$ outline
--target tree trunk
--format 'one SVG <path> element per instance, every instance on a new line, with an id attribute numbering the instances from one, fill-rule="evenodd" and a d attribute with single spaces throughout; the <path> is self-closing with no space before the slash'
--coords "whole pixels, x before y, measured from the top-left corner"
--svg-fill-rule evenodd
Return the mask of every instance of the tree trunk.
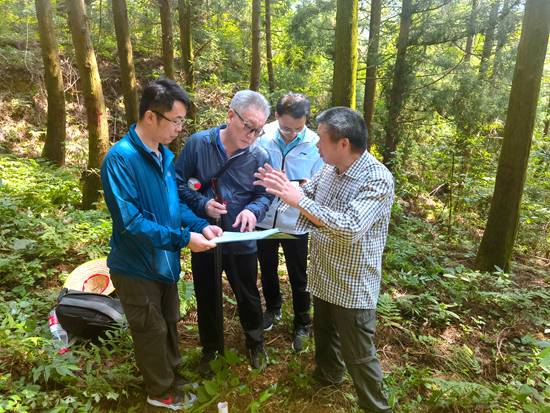
<path id="1" fill-rule="evenodd" d="M 109 133 L 104 98 L 93 47 L 88 18 L 86 14 L 83 0 L 67 0 L 69 20 L 69 24 L 75 50 L 87 115 L 89 136 L 89 151 L 88 168 L 83 189 L 83 208 L 88 209 L 94 208 L 94 203 L 101 199 L 100 191 L 102 187 L 99 171 L 104 157 L 108 150 L 109 144 Z"/>
<path id="2" fill-rule="evenodd" d="M 192 37 L 191 26 L 192 17 L 193 13 L 192 0 L 178 0 L 180 36 L 182 51 L 182 64 L 184 71 L 186 88 L 191 97 L 193 96 L 195 82 L 194 63 Z M 196 111 L 193 103 L 192 106 L 188 111 L 186 117 L 194 122 L 196 119 Z"/>
<path id="3" fill-rule="evenodd" d="M 121 76 L 126 114 L 127 126 L 129 127 L 137 122 L 139 116 L 138 97 L 135 72 L 133 61 L 132 47 L 130 39 L 126 0 L 112 0 L 112 8 L 117 40 L 119 58 L 121 69 Z"/>
<path id="4" fill-rule="evenodd" d="M 158 0 L 159 6 L 162 30 L 162 47 L 163 53 L 164 75 L 171 80 L 175 80 L 174 60 L 173 53 L 173 38 L 171 18 L 172 4 L 171 0 Z"/>
<path id="5" fill-rule="evenodd" d="M 364 103 L 364 117 L 368 130 L 369 137 L 368 140 L 368 150 L 370 150 L 372 143 L 372 124 L 374 116 L 377 76 L 378 53 L 379 47 L 379 37 L 381 17 L 381 0 L 372 0 L 371 7 L 371 12 L 369 34 L 369 43 L 366 63 L 367 67 L 366 72 Z"/>
<path id="6" fill-rule="evenodd" d="M 545 122 L 544 123 L 544 127 L 543 136 L 547 136 L 549 132 L 550 126 L 550 98 L 549 96 L 547 107 L 547 117 Z"/>
<path id="7" fill-rule="evenodd" d="M 252 56 L 251 73 L 250 90 L 257 91 L 259 90 L 260 80 L 261 59 L 260 48 L 261 4 L 260 0 L 252 0 Z"/>
<path id="8" fill-rule="evenodd" d="M 468 28 L 468 33 L 464 61 L 469 62 L 471 59 L 475 37 L 476 10 L 477 8 L 478 0 L 472 0 L 472 8 L 469 21 Z"/>
<path id="9" fill-rule="evenodd" d="M 508 40 L 508 32 L 513 29 L 508 27 L 507 18 L 510 12 L 510 0 L 504 0 L 501 16 L 498 20 L 497 40 L 497 44 L 495 50 L 493 68 L 491 76 L 492 79 L 497 79 L 498 75 L 501 70 L 501 53 Z"/>
<path id="10" fill-rule="evenodd" d="M 487 224 L 475 262 L 476 269 L 483 271 L 494 271 L 496 265 L 505 271 L 509 272 L 512 252 L 518 229 L 523 191 L 532 137 L 540 87 L 550 30 L 550 2 L 546 0 L 527 0 L 511 90 L 501 154 L 497 171 L 494 194 Z"/>
<path id="11" fill-rule="evenodd" d="M 266 29 L 266 53 L 268 73 L 269 85 L 269 89 L 270 93 L 274 93 L 274 72 L 272 60 L 272 49 L 271 26 L 271 21 L 270 0 L 265 0 L 265 7 Z"/>
<path id="12" fill-rule="evenodd" d="M 50 0 L 35 0 L 41 47 L 45 73 L 45 81 L 47 92 L 48 109 L 47 134 L 42 154 L 42 156 L 59 166 L 64 166 L 65 160 L 66 115 L 63 82 L 58 49 L 58 43 L 55 34 L 52 9 Z"/>
<path id="13" fill-rule="evenodd" d="M 500 4 L 499 0 L 493 0 L 490 11 L 489 22 L 489 26 L 485 32 L 485 38 L 480 65 L 479 72 L 480 79 L 485 79 L 487 74 L 489 64 L 489 60 L 491 55 L 495 34 L 495 28 L 497 21 L 498 16 L 498 12 Z"/>
<path id="14" fill-rule="evenodd" d="M 332 102 L 333 106 L 344 106 L 355 109 L 356 103 L 356 82 L 357 60 L 358 15 L 358 0 L 337 0 L 336 34 L 333 79 Z"/>
<path id="15" fill-rule="evenodd" d="M 394 153 L 397 149 L 399 129 L 398 123 L 404 94 L 408 83 L 409 69 L 406 62 L 407 43 L 412 20 L 413 8 L 412 0 L 403 0 L 400 27 L 397 48 L 397 54 L 393 77 L 393 83 L 391 93 L 388 102 L 388 119 L 385 126 L 386 138 L 385 147 L 383 153 L 383 159 L 386 166 L 391 167 L 391 162 L 394 158 Z"/>

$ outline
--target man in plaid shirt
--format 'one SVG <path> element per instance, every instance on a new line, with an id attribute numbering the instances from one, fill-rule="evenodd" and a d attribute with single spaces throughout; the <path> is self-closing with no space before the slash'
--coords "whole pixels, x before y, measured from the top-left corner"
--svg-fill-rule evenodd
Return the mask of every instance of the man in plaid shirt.
<path id="1" fill-rule="evenodd" d="M 314 312 L 313 328 L 316 346 L 314 378 L 322 384 L 336 384 L 341 382 L 346 366 L 354 382 L 361 408 L 368 412 L 392 412 L 382 386 L 383 375 L 374 344 L 376 321 L 376 311 L 381 279 L 381 263 L 394 196 L 394 182 L 391 173 L 366 150 L 368 133 L 363 118 L 354 110 L 343 107 L 334 107 L 317 116 L 319 141 L 317 147 L 326 165 L 298 190 L 283 173 L 267 165 L 254 175 L 260 180 L 254 183 L 262 185 L 286 203 L 281 209 L 291 206 L 299 209 L 301 213 L 296 225 L 297 232 L 312 232 L 308 289 L 313 296 Z"/>

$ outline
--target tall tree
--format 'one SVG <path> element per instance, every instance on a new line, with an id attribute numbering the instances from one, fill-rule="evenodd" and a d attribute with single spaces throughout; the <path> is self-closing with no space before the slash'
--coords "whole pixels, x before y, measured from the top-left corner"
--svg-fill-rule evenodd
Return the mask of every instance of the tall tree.
<path id="1" fill-rule="evenodd" d="M 252 0 L 252 56 L 251 71 L 250 90 L 258 91 L 260 83 L 261 57 L 260 50 L 261 11 L 261 0 Z"/>
<path id="2" fill-rule="evenodd" d="M 491 4 L 489 19 L 489 25 L 485 32 L 485 37 L 484 46 L 482 51 L 482 55 L 480 64 L 479 73 L 481 79 L 485 79 L 488 69 L 489 61 L 492 51 L 495 35 L 495 28 L 497 23 L 498 17 L 498 12 L 500 5 L 500 0 L 493 0 Z"/>
<path id="3" fill-rule="evenodd" d="M 53 15 L 51 5 L 51 0 L 35 0 L 41 47 L 45 73 L 45 82 L 47 91 L 48 109 L 47 134 L 42 156 L 60 166 L 64 165 L 65 161 L 66 114 L 62 72 L 61 70 L 58 46 L 57 40 L 55 34 Z"/>
<path id="4" fill-rule="evenodd" d="M 102 187 L 99 171 L 104 157 L 108 150 L 109 144 L 109 135 L 105 103 L 89 26 L 89 21 L 87 17 L 83 0 L 67 0 L 69 24 L 76 56 L 83 92 L 88 124 L 89 140 L 89 150 L 88 169 L 83 189 L 83 208 L 92 209 L 95 203 L 101 199 L 100 191 Z"/>
<path id="5" fill-rule="evenodd" d="M 543 136 L 544 136 L 548 135 L 550 128 L 550 97 L 549 97 L 547 105 L 546 116 L 546 122 L 545 120 L 544 125 Z"/>
<path id="6" fill-rule="evenodd" d="M 112 8 L 115 27 L 119 58 L 121 69 L 121 76 L 126 114 L 126 118 L 128 127 L 138 122 L 139 115 L 138 100 L 138 96 L 136 84 L 135 67 L 134 69 L 132 47 L 130 37 L 126 1 L 124 0 L 112 0 Z"/>
<path id="7" fill-rule="evenodd" d="M 172 4 L 171 0 L 159 0 L 159 7 L 162 31 L 162 45 L 163 55 L 164 73 L 166 77 L 172 80 L 175 80 L 175 75 L 173 51 L 173 35 L 171 19 Z"/>
<path id="8" fill-rule="evenodd" d="M 400 25 L 400 30 L 397 45 L 397 53 L 394 71 L 392 88 L 388 102 L 388 118 L 385 127 L 386 136 L 385 141 L 385 147 L 383 153 L 384 164 L 389 166 L 394 157 L 394 153 L 397 149 L 399 128 L 398 124 L 398 120 L 406 88 L 407 78 L 409 74 L 407 69 L 406 56 L 408 38 L 411 25 L 413 10 L 413 5 L 412 0 L 403 0 Z"/>
<path id="9" fill-rule="evenodd" d="M 274 93 L 274 72 L 272 58 L 272 42 L 271 33 L 272 35 L 271 26 L 271 13 L 270 0 L 265 0 L 265 9 L 266 31 L 266 55 L 268 72 L 269 88 L 270 93 Z"/>
<path id="10" fill-rule="evenodd" d="M 494 271 L 495 265 L 509 272 L 512 252 L 518 229 L 523 191 L 532 137 L 540 87 L 550 30 L 550 2 L 546 0 L 527 0 L 511 89 L 502 149 L 497 170 L 494 193 L 487 224 L 474 265 L 481 271 Z"/>
<path id="11" fill-rule="evenodd" d="M 472 0 L 472 8 L 469 21 L 468 28 L 468 33 L 465 52 L 464 61 L 470 61 L 471 59 L 475 37 L 476 10 L 478 4 L 478 0 Z"/>
<path id="12" fill-rule="evenodd" d="M 192 36 L 191 26 L 193 11 L 193 7 L 192 0 L 178 0 L 179 21 L 180 33 L 180 38 L 182 50 L 182 62 L 187 92 L 192 95 L 195 88 L 195 83 L 194 62 Z M 196 112 L 193 104 L 186 117 L 195 121 L 196 119 Z"/>
<path id="13" fill-rule="evenodd" d="M 358 15 L 358 0 L 337 0 L 337 8 L 334 63 L 332 101 L 333 106 L 346 106 L 355 109 L 356 103 L 356 82 L 357 60 Z"/>
<path id="14" fill-rule="evenodd" d="M 366 64 L 367 65 L 366 72 L 364 104 L 364 118 L 368 129 L 369 137 L 369 151 L 372 140 L 372 123 L 374 118 L 375 98 L 376 94 L 377 74 L 379 43 L 379 39 L 381 16 L 381 0 L 372 0 L 371 5 L 371 13 L 369 29 L 369 43 Z"/>

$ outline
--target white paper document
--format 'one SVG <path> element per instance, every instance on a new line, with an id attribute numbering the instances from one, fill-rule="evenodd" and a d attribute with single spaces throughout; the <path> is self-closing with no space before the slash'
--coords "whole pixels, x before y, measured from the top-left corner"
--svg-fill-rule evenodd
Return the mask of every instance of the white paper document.
<path id="1" fill-rule="evenodd" d="M 220 237 L 215 238 L 211 240 L 213 242 L 217 244 L 233 242 L 237 242 L 246 241 L 256 240 L 268 238 L 296 238 L 293 236 L 285 233 L 281 233 L 279 229 L 276 228 L 274 229 L 260 231 L 246 232 L 226 232 Z"/>

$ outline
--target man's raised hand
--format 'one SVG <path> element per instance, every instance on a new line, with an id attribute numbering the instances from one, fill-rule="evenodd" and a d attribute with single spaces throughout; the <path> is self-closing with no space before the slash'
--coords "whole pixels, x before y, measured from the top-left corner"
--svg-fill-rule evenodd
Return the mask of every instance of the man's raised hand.
<path id="1" fill-rule="evenodd" d="M 290 181 L 286 175 L 282 171 L 275 169 L 268 164 L 265 164 L 263 168 L 261 166 L 254 175 L 258 180 L 254 182 L 254 185 L 263 185 L 266 189 L 267 192 L 272 193 L 280 198 L 289 205 L 297 208 L 300 200 L 303 196 Z"/>

